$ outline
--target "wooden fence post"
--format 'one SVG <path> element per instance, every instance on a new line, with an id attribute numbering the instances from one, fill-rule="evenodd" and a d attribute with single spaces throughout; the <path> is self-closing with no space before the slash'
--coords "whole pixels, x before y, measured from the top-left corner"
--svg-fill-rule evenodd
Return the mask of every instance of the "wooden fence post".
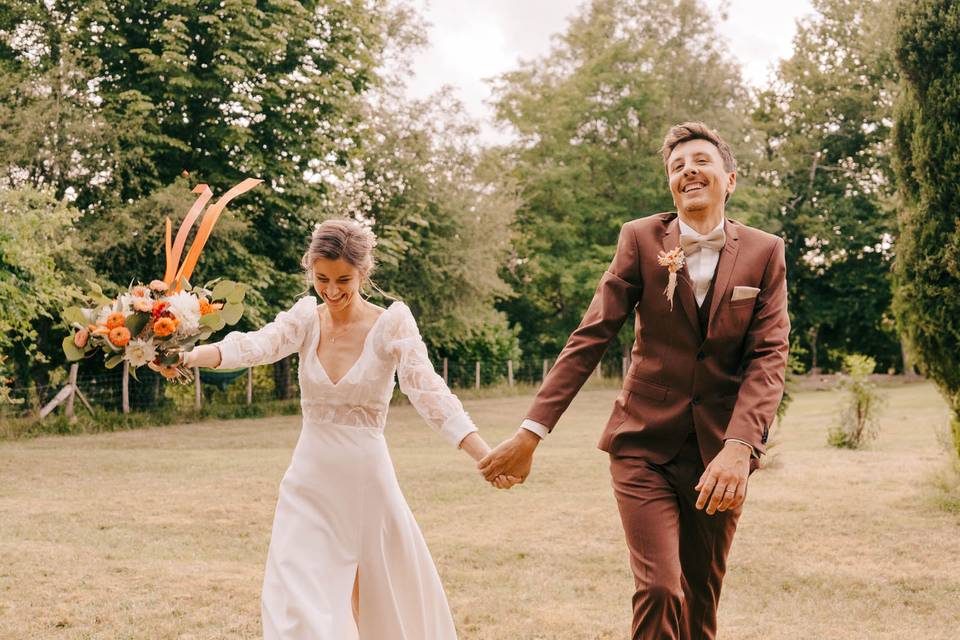
<path id="1" fill-rule="evenodd" d="M 475 371 L 475 385 L 476 389 L 480 389 L 481 385 L 481 366 L 480 361 L 477 361 Z"/>
<path id="2" fill-rule="evenodd" d="M 122 381 L 122 411 L 125 415 L 130 413 L 129 392 L 129 361 L 124 360 L 123 364 Z"/>
<path id="3" fill-rule="evenodd" d="M 549 366 L 548 359 L 543 359 L 542 374 L 542 383 L 545 379 L 549 371 Z"/>
<path id="4" fill-rule="evenodd" d="M 443 360 L 443 379 L 445 384 L 449 387 L 448 363 L 449 365 L 448 358 L 444 357 Z"/>
<path id="5" fill-rule="evenodd" d="M 253 376 L 252 367 L 248 368 L 247 376 L 246 399 L 246 405 L 252 405 L 253 389 Z"/>
<path id="6" fill-rule="evenodd" d="M 629 361 L 630 361 L 628 357 L 624 356 L 622 359 L 622 378 L 626 379 L 628 373 L 629 365 Z"/>
<path id="7" fill-rule="evenodd" d="M 194 367 L 193 371 L 194 373 L 195 406 L 196 411 L 200 411 L 202 406 L 202 395 L 201 388 L 200 371 L 199 367 Z"/>
<path id="8" fill-rule="evenodd" d="M 508 367 L 507 366 L 508 372 L 508 386 L 513 387 L 514 385 L 514 381 L 513 362 L 511 358 L 507 363 Z"/>
<path id="9" fill-rule="evenodd" d="M 74 417 L 74 396 L 76 395 L 73 390 L 66 399 L 65 414 L 71 421 Z M 76 389 L 77 387 L 78 363 L 74 362 L 71 366 L 69 373 L 69 381 L 68 383 L 72 390 Z"/>

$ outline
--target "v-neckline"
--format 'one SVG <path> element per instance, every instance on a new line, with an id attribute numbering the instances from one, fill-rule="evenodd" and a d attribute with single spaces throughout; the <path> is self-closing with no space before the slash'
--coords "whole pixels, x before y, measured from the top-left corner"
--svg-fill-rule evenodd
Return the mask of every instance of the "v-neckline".
<path id="1" fill-rule="evenodd" d="M 343 375 L 336 382 L 332 379 L 321 362 L 317 349 L 319 348 L 322 331 L 320 323 L 320 317 L 315 312 L 316 317 L 317 339 L 314 344 L 312 350 L 318 366 L 323 375 L 332 386 L 336 387 L 353 372 L 363 358 L 367 350 L 368 344 L 373 333 L 381 319 L 389 310 L 393 305 L 391 304 L 380 313 L 365 335 L 360 354 Z"/>

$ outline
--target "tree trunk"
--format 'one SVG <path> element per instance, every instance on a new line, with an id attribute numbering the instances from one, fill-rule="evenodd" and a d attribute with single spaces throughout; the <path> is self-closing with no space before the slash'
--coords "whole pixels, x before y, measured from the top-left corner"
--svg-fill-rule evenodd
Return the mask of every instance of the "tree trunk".
<path id="1" fill-rule="evenodd" d="M 917 376 L 911 355 L 906 342 L 901 336 L 900 340 L 903 368 L 903 374 L 906 376 Z"/>
<path id="2" fill-rule="evenodd" d="M 291 362 L 290 357 L 286 357 L 274 364 L 273 373 L 275 386 L 274 397 L 279 400 L 286 400 L 291 398 Z"/>
<path id="3" fill-rule="evenodd" d="M 818 325 L 811 328 L 808 333 L 808 337 L 810 342 L 811 358 L 811 369 L 810 371 L 811 375 L 819 375 L 820 371 L 818 365 L 818 354 L 817 350 L 818 346 L 818 339 L 819 327 Z"/>

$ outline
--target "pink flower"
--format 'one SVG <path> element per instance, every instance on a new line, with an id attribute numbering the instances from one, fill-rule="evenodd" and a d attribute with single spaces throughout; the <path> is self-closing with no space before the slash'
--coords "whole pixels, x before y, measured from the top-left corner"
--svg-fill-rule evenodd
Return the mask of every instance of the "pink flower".
<path id="1" fill-rule="evenodd" d="M 166 291 L 168 287 L 166 283 L 162 280 L 156 279 L 149 284 L 149 288 L 155 291 L 160 292 Z"/>
<path id="2" fill-rule="evenodd" d="M 136 285 L 131 290 L 131 294 L 136 297 L 147 297 L 149 294 L 149 288 L 145 286 L 141 285 Z"/>
<path id="3" fill-rule="evenodd" d="M 145 297 L 135 297 L 132 302 L 132 306 L 135 311 L 148 313 L 152 312 L 153 306 L 153 300 L 149 298 Z"/>
<path id="4" fill-rule="evenodd" d="M 75 333 L 73 337 L 73 341 L 76 346 L 81 349 L 85 347 L 88 341 L 89 335 L 89 331 L 86 329 L 80 329 Z"/>

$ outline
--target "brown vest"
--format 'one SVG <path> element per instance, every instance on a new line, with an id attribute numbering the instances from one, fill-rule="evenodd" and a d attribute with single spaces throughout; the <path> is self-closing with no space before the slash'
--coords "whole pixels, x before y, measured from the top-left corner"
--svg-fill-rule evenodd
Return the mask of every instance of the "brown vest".
<path id="1" fill-rule="evenodd" d="M 709 322 L 709 317 L 718 269 L 715 269 L 707 294 L 702 304 L 698 306 L 697 312 L 702 338 L 706 339 L 707 330 Z"/>

